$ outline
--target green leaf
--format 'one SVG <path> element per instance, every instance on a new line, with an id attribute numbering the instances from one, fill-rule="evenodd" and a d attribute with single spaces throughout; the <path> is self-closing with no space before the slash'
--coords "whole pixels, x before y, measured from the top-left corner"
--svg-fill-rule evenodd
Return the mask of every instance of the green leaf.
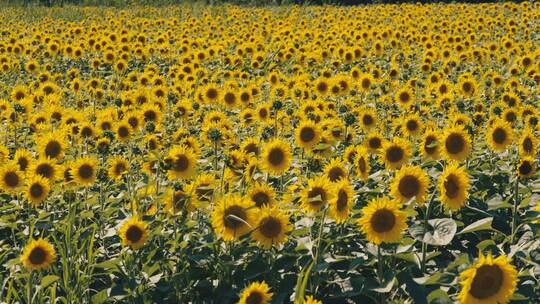
<path id="1" fill-rule="evenodd" d="M 43 277 L 40 284 L 40 288 L 43 289 L 47 288 L 50 285 L 59 279 L 59 277 L 55 275 L 48 275 L 44 277 Z"/>
<path id="2" fill-rule="evenodd" d="M 393 279 L 388 282 L 385 286 L 377 288 L 371 289 L 374 291 L 380 293 L 387 293 L 391 291 L 396 281 L 396 280 L 395 276 Z"/>
<path id="3" fill-rule="evenodd" d="M 106 289 L 104 290 L 102 290 L 94 295 L 93 297 L 92 295 L 92 304 L 100 304 L 105 302 L 108 298 L 108 290 Z"/>
<path id="4" fill-rule="evenodd" d="M 428 303 L 435 303 L 433 302 L 440 303 L 452 303 L 451 299 L 450 298 L 447 293 L 441 289 L 436 289 L 428 295 Z"/>
<path id="5" fill-rule="evenodd" d="M 443 246 L 449 244 L 452 240 L 455 235 L 457 230 L 457 224 L 453 219 L 447 218 L 441 219 L 433 219 L 428 221 L 428 226 L 426 232 L 423 225 L 419 225 L 411 226 L 409 229 L 410 234 L 417 240 L 425 243 L 430 245 L 439 246 Z"/>
<path id="6" fill-rule="evenodd" d="M 490 230 L 492 229 L 491 225 L 493 220 L 493 217 L 488 217 L 490 218 L 485 218 L 478 221 L 466 227 L 461 231 L 457 233 L 457 235 L 474 232 L 477 231 L 486 230 Z"/>
<path id="7" fill-rule="evenodd" d="M 494 197 L 485 202 L 488 206 L 488 209 L 489 211 L 504 208 L 512 208 L 513 206 L 505 200 L 504 200 L 498 195 Z"/>
<path id="8" fill-rule="evenodd" d="M 424 276 L 425 277 L 413 278 L 413 279 L 415 282 L 421 285 L 429 285 L 436 284 L 439 280 L 441 278 L 442 274 L 438 272 L 437 272 L 432 275 Z"/>

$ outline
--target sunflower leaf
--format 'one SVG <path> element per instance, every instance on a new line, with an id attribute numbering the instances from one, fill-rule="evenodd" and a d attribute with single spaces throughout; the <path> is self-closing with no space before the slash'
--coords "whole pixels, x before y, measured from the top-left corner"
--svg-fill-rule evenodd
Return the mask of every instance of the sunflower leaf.
<path id="1" fill-rule="evenodd" d="M 456 234 L 459 235 L 477 231 L 486 230 L 491 230 L 492 228 L 491 223 L 492 225 L 493 217 L 488 217 L 490 218 L 485 218 L 478 221 L 474 223 L 469 225 L 459 232 Z"/>

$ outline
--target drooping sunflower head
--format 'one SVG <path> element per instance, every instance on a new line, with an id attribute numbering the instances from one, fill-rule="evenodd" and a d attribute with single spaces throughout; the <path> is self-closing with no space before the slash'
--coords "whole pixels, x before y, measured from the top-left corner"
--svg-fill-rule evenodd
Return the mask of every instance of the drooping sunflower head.
<path id="1" fill-rule="evenodd" d="M 459 167 L 457 163 L 452 163 L 446 167 L 439 179 L 439 183 L 438 185 L 441 201 L 445 206 L 447 208 L 451 210 L 458 210 L 465 204 L 468 197 L 468 193 L 470 186 L 470 181 L 465 168 Z"/>
<path id="2" fill-rule="evenodd" d="M 420 204 L 425 202 L 427 192 L 429 185 L 429 176 L 418 166 L 407 165 L 397 171 L 390 187 L 392 195 L 402 203 L 406 203 L 414 197 L 416 202 Z"/>
<path id="3" fill-rule="evenodd" d="M 254 282 L 242 290 L 240 297 L 239 304 L 267 304 L 271 301 L 273 293 L 270 292 L 270 287 L 263 280 L 262 282 Z"/>
<path id="4" fill-rule="evenodd" d="M 289 168 L 292 160 L 291 153 L 291 147 L 289 143 L 283 140 L 279 139 L 274 139 L 269 142 L 265 144 L 262 153 L 262 169 L 269 173 L 273 175 L 280 175 L 286 172 Z"/>
<path id="5" fill-rule="evenodd" d="M 358 219 L 358 223 L 363 233 L 365 234 L 368 241 L 378 245 L 382 243 L 391 243 L 399 241 L 402 237 L 403 232 L 407 227 L 407 218 L 406 213 L 400 210 L 400 205 L 398 202 L 387 197 L 381 197 L 372 200 L 366 207 L 362 208 L 362 217 Z"/>
<path id="6" fill-rule="evenodd" d="M 23 263 L 24 267 L 30 270 L 39 270 L 47 268 L 55 261 L 56 257 L 56 253 L 51 243 L 44 239 L 31 240 L 25 247 L 20 257 L 21 262 Z"/>
<path id="7" fill-rule="evenodd" d="M 124 221 L 118 232 L 124 246 L 128 246 L 135 250 L 140 249 L 144 245 L 148 238 L 148 227 L 146 223 L 140 220 L 137 216 L 134 216 Z"/>
<path id="8" fill-rule="evenodd" d="M 231 194 L 221 198 L 212 211 L 212 225 L 216 233 L 226 241 L 229 241 L 237 239 L 246 234 L 254 228 L 253 224 L 255 219 L 255 209 L 251 208 L 253 205 L 251 201 L 239 195 Z"/>
<path id="9" fill-rule="evenodd" d="M 344 179 L 335 184 L 334 190 L 334 197 L 331 202 L 329 212 L 331 217 L 339 224 L 344 223 L 349 216 L 351 208 L 354 204 L 354 189 L 349 180 Z"/>
<path id="10" fill-rule="evenodd" d="M 92 157 L 82 157 L 78 159 L 73 163 L 70 173 L 73 179 L 76 184 L 80 186 L 89 186 L 95 183 L 96 179 L 99 162 L 96 158 Z"/>
<path id="11" fill-rule="evenodd" d="M 8 193 L 17 193 L 19 189 L 22 185 L 24 179 L 23 172 L 19 170 L 19 165 L 13 161 L 11 161 L 0 168 L 0 189 Z"/>
<path id="12" fill-rule="evenodd" d="M 303 120 L 296 129 L 295 136 L 296 142 L 298 146 L 304 148 L 309 149 L 318 144 L 320 140 L 321 135 L 321 131 L 319 127 L 313 122 L 309 120 Z"/>
<path id="13" fill-rule="evenodd" d="M 502 120 L 498 119 L 499 120 L 494 121 L 492 125 L 488 128 L 486 136 L 487 137 L 487 141 L 489 145 L 494 151 L 501 152 L 505 151 L 508 146 L 512 143 L 513 137 L 513 132 L 511 126 L 506 122 Z"/>
<path id="14" fill-rule="evenodd" d="M 287 238 L 287 234 L 291 229 L 289 221 L 289 215 L 285 212 L 274 205 L 275 206 L 265 206 L 261 208 L 258 214 L 258 220 L 256 220 L 256 227 L 252 234 L 252 238 L 262 247 L 269 250 L 273 245 L 280 245 L 286 242 Z"/>
<path id="15" fill-rule="evenodd" d="M 255 205 L 256 207 L 261 208 L 264 206 L 271 206 L 276 203 L 275 196 L 276 196 L 275 191 L 270 185 L 263 183 L 255 183 L 249 190 L 247 196 Z"/>
<path id="16" fill-rule="evenodd" d="M 308 180 L 308 184 L 302 191 L 302 196 L 301 200 L 303 208 L 308 212 L 316 212 L 320 210 L 326 206 L 334 197 L 333 186 L 326 176 L 321 176 Z"/>
<path id="17" fill-rule="evenodd" d="M 442 136 L 441 146 L 443 154 L 447 160 L 463 161 L 469 156 L 471 149 L 471 140 L 469 135 L 463 127 L 459 125 L 455 125 L 447 128 L 444 132 Z"/>
<path id="18" fill-rule="evenodd" d="M 390 141 L 385 142 L 379 152 L 379 156 L 381 163 L 383 163 L 388 170 L 396 169 L 402 166 L 403 164 L 408 162 L 411 155 L 410 145 L 406 140 L 399 138 L 395 137 Z"/>
<path id="19" fill-rule="evenodd" d="M 461 273 L 460 277 L 462 289 L 457 297 L 460 303 L 467 304 L 490 303 L 507 303 L 515 292 L 518 279 L 518 273 L 515 267 L 511 264 L 511 260 L 507 257 L 503 255 L 496 258 L 492 257 L 490 252 L 486 257 L 480 251 L 479 261 Z"/>

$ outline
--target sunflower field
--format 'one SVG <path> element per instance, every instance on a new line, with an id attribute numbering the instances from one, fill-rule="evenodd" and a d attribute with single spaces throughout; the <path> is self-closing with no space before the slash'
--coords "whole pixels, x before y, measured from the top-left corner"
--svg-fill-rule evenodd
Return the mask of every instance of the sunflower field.
<path id="1" fill-rule="evenodd" d="M 540 2 L 504 3 L 489 4 L 392 4 L 350 7 L 295 5 L 254 7 L 226 5 L 129 6 L 122 8 L 68 6 L 51 8 L 3 6 L 0 13 L 0 303 L 229 303 L 252 304 L 281 303 L 540 303 L 540 175 L 537 171 L 540 106 Z"/>

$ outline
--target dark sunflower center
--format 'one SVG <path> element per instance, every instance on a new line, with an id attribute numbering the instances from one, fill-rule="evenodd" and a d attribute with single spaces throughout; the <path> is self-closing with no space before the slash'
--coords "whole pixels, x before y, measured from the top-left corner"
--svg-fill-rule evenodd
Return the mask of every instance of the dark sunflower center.
<path id="1" fill-rule="evenodd" d="M 244 221 L 246 220 L 247 215 L 245 209 L 240 206 L 234 205 L 227 208 L 224 213 L 224 225 L 226 228 L 233 229 L 237 229 L 244 225 Z M 242 219 L 243 221 L 240 220 L 238 219 Z"/>
<path id="2" fill-rule="evenodd" d="M 262 303 L 263 299 L 263 296 L 257 291 L 252 291 L 246 299 L 246 304 L 258 304 Z"/>
<path id="3" fill-rule="evenodd" d="M 474 297 L 478 299 L 485 299 L 490 297 L 494 295 L 499 291 L 503 284 L 504 277 L 503 272 L 497 265 L 484 265 L 477 269 L 476 274 L 472 282 L 471 287 L 469 293 Z"/>
<path id="4" fill-rule="evenodd" d="M 364 115 L 362 119 L 362 121 L 364 125 L 368 126 L 372 125 L 374 120 L 372 116 L 370 115 Z"/>
<path id="5" fill-rule="evenodd" d="M 89 127 L 84 127 L 81 131 L 81 135 L 84 137 L 88 137 L 92 136 L 93 132 L 91 128 Z"/>
<path id="6" fill-rule="evenodd" d="M 410 101 L 411 97 L 408 92 L 402 92 L 399 96 L 399 101 L 403 103 L 406 103 Z"/>
<path id="7" fill-rule="evenodd" d="M 368 144 L 369 142 L 369 146 L 371 149 L 375 149 L 375 150 L 380 148 L 382 143 L 381 144 L 381 139 L 377 137 L 372 137 L 374 138 L 370 138 Z"/>
<path id="8" fill-rule="evenodd" d="M 457 154 L 463 151 L 465 147 L 465 141 L 464 139 L 461 135 L 457 133 L 453 133 L 448 136 L 445 142 L 445 145 L 448 152 L 452 154 Z"/>
<path id="9" fill-rule="evenodd" d="M 531 138 L 528 137 L 524 139 L 522 146 L 523 146 L 523 150 L 528 153 L 531 153 L 533 149 L 533 144 Z"/>
<path id="10" fill-rule="evenodd" d="M 260 109 L 259 112 L 259 116 L 264 119 L 268 116 L 268 112 L 267 110 L 263 108 L 264 109 Z"/>
<path id="11" fill-rule="evenodd" d="M 493 141 L 498 144 L 503 144 L 507 137 L 506 131 L 505 130 L 501 128 L 498 128 L 493 131 L 492 136 Z"/>
<path id="12" fill-rule="evenodd" d="M 380 209 L 373 214 L 371 220 L 371 224 L 372 228 L 375 232 L 382 233 L 386 232 L 391 231 L 395 224 L 396 220 L 395 216 L 392 211 L 385 209 Z"/>
<path id="13" fill-rule="evenodd" d="M 326 199 L 326 192 L 323 188 L 319 187 L 313 187 L 308 193 L 309 204 L 313 206 L 319 206 L 323 204 Z M 319 199 L 316 198 L 319 197 Z"/>
<path id="14" fill-rule="evenodd" d="M 425 141 L 425 143 L 424 148 L 427 153 L 428 154 L 432 154 L 436 152 L 437 146 L 435 145 L 437 140 L 434 136 L 428 136 Z"/>
<path id="15" fill-rule="evenodd" d="M 285 154 L 283 150 L 279 148 L 272 148 L 268 156 L 268 160 L 273 166 L 277 166 L 281 165 L 285 158 Z"/>
<path id="16" fill-rule="evenodd" d="M 414 176 L 410 175 L 405 175 L 400 181 L 398 187 L 399 192 L 405 197 L 409 199 L 419 194 L 420 188 L 420 183 L 418 179 Z"/>
<path id="17" fill-rule="evenodd" d="M 11 188 L 15 187 L 19 185 L 20 179 L 17 173 L 15 172 L 7 172 L 4 176 L 4 180 L 6 185 Z"/>
<path id="18" fill-rule="evenodd" d="M 257 207 L 260 207 L 264 205 L 269 203 L 270 199 L 269 195 L 267 193 L 260 191 L 252 195 L 252 201 L 254 201 Z"/>
<path id="19" fill-rule="evenodd" d="M 45 250 L 44 249 L 40 247 L 35 247 L 30 253 L 29 258 L 30 262 L 34 265 L 40 265 L 44 263 L 46 259 L 47 254 Z"/>
<path id="20" fill-rule="evenodd" d="M 520 175 L 525 176 L 531 173 L 533 169 L 533 168 L 530 162 L 529 161 L 525 161 L 520 164 L 518 169 Z"/>
<path id="21" fill-rule="evenodd" d="M 300 139 L 304 142 L 311 142 L 315 137 L 315 131 L 310 127 L 303 127 L 300 133 Z"/>
<path id="22" fill-rule="evenodd" d="M 371 81 L 370 80 L 366 78 L 367 79 L 363 79 L 361 84 L 363 89 L 367 89 L 370 88 L 371 85 Z"/>
<path id="23" fill-rule="evenodd" d="M 389 162 L 394 163 L 400 162 L 403 158 L 404 156 L 404 152 L 402 148 L 397 146 L 391 146 L 386 152 L 386 158 Z"/>
<path id="24" fill-rule="evenodd" d="M 184 155 L 178 155 L 173 165 L 173 169 L 176 171 L 180 171 L 178 172 L 184 171 L 188 168 L 189 164 L 189 162 L 188 158 Z"/>
<path id="25" fill-rule="evenodd" d="M 326 83 L 322 82 L 318 84 L 317 87 L 318 92 L 323 93 L 325 93 L 328 89 L 328 85 Z"/>
<path id="26" fill-rule="evenodd" d="M 114 168 L 114 171 L 116 175 L 118 175 L 122 173 L 127 169 L 125 165 L 122 163 L 117 163 Z"/>
<path id="27" fill-rule="evenodd" d="M 366 172 L 367 166 L 366 162 L 364 157 L 360 157 L 362 158 L 359 158 L 358 165 L 359 170 L 363 173 Z"/>
<path id="28" fill-rule="evenodd" d="M 224 97 L 225 103 L 230 104 L 228 105 L 233 105 L 236 101 L 236 96 L 232 93 L 226 93 Z"/>
<path id="29" fill-rule="evenodd" d="M 123 126 L 118 129 L 118 133 L 121 138 L 125 138 L 125 137 L 129 136 L 129 131 L 127 127 Z"/>
<path id="30" fill-rule="evenodd" d="M 418 127 L 418 122 L 414 120 L 409 120 L 409 122 L 408 120 L 406 124 L 407 130 L 408 130 L 412 132 L 416 131 L 417 130 L 419 126 Z"/>
<path id="31" fill-rule="evenodd" d="M 281 232 L 282 228 L 281 226 L 281 222 L 277 219 L 273 217 L 269 216 L 261 220 L 260 229 L 259 227 L 261 234 L 262 234 L 267 238 L 274 238 L 278 236 Z"/>
<path id="32" fill-rule="evenodd" d="M 472 91 L 472 87 L 471 83 L 467 82 L 464 82 L 462 87 L 465 93 L 466 92 L 468 93 Z"/>
<path id="33" fill-rule="evenodd" d="M 146 111 L 144 114 L 145 120 L 148 121 L 155 121 L 157 117 L 157 116 L 156 112 L 152 111 Z"/>
<path id="34" fill-rule="evenodd" d="M 44 187 L 40 184 L 36 184 L 38 183 L 31 185 L 30 190 L 30 195 L 34 198 L 38 198 L 42 196 L 44 192 Z"/>
<path id="35" fill-rule="evenodd" d="M 43 177 L 50 178 L 51 178 L 54 172 L 54 169 L 48 164 L 40 164 L 36 169 L 36 173 L 43 176 Z"/>
<path id="36" fill-rule="evenodd" d="M 28 166 L 28 159 L 22 157 L 20 158 L 19 158 L 17 162 L 19 166 L 20 169 L 24 171 Z"/>
<path id="37" fill-rule="evenodd" d="M 88 164 L 83 164 L 78 170 L 78 176 L 84 179 L 88 179 L 92 177 L 94 173 L 94 170 L 92 166 Z"/>
<path id="38" fill-rule="evenodd" d="M 453 199 L 457 197 L 459 193 L 460 186 L 456 176 L 452 175 L 451 175 L 450 176 L 449 175 L 444 183 L 444 187 L 446 192 L 446 196 L 447 196 L 451 199 Z"/>
<path id="39" fill-rule="evenodd" d="M 250 144 L 249 144 L 245 147 L 245 151 L 248 153 L 253 153 L 257 155 L 258 155 L 259 151 L 258 146 L 256 144 L 252 143 Z"/>
<path id="40" fill-rule="evenodd" d="M 331 168 L 328 173 L 328 176 L 331 182 L 335 182 L 344 177 L 345 177 L 345 173 L 342 169 L 338 167 L 333 167 L 335 168 Z"/>
<path id="41" fill-rule="evenodd" d="M 133 243 L 136 243 L 141 240 L 142 236 L 143 236 L 143 232 L 139 227 L 135 226 L 131 226 L 127 229 L 126 234 L 126 239 Z"/>
<path id="42" fill-rule="evenodd" d="M 61 152 L 61 144 L 56 141 L 51 141 L 46 145 L 45 150 L 45 155 L 51 158 L 56 158 Z"/>
<path id="43" fill-rule="evenodd" d="M 342 211 L 346 210 L 346 209 L 348 205 L 348 196 L 346 191 L 342 189 L 338 191 L 336 206 L 337 204 L 337 210 L 341 212 Z"/>

